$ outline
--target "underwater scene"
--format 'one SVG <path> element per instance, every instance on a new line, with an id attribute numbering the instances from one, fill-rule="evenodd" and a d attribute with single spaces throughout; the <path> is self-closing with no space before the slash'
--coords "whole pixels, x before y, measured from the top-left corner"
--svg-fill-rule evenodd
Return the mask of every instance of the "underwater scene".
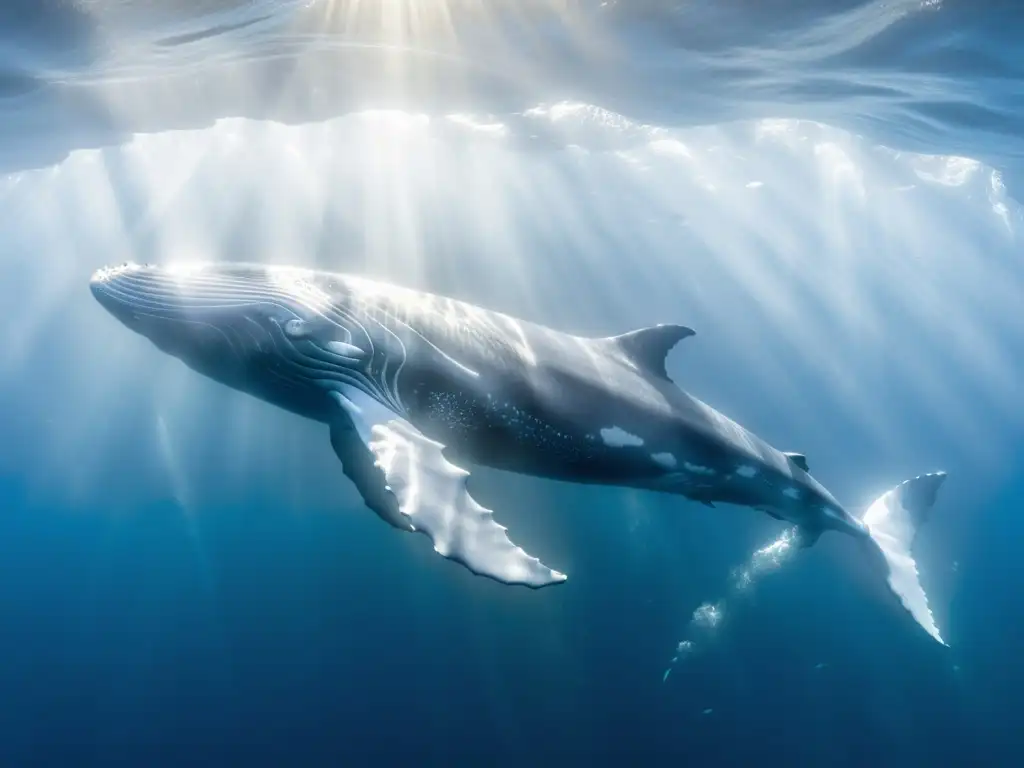
<path id="1" fill-rule="evenodd" d="M 573 766 L 577 765 L 1014 766 L 1021 764 L 1024 490 L 1024 3 L 1008 0 L 5 0 L 0 5 L 0 662 L 0 766 Z"/>

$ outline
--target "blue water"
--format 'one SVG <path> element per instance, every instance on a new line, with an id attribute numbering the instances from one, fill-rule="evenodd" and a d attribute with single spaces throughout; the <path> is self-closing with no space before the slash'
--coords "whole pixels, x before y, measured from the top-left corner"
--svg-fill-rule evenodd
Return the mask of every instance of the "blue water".
<path id="1" fill-rule="evenodd" d="M 1012 1 L 504 2 L 497 0 L 189 0 L 8 0 L 0 6 L 0 344 L 0 764 L 5 765 L 519 765 L 593 764 L 1018 765 L 1024 676 L 1019 660 L 1024 421 L 1021 413 L 1024 153 L 1024 8 Z M 577 333 L 609 334 L 659 322 L 681 322 L 698 330 L 668 360 L 675 381 L 781 448 L 807 454 L 813 473 L 853 510 L 917 473 L 944 468 L 950 475 L 918 549 L 922 578 L 949 649 L 935 644 L 896 606 L 850 541 L 832 534 L 737 592 L 736 573 L 785 527 L 760 513 L 623 490 L 584 488 L 476 469 L 472 489 L 526 549 L 571 577 L 565 586 L 536 592 L 499 586 L 438 558 L 423 538 L 399 535 L 366 509 L 338 468 L 324 430 L 207 382 L 117 325 L 89 296 L 87 277 L 103 263 L 198 257 L 286 262 L 367 274 L 461 298 Z M 714 628 L 704 621 L 708 604 L 723 610 Z"/>

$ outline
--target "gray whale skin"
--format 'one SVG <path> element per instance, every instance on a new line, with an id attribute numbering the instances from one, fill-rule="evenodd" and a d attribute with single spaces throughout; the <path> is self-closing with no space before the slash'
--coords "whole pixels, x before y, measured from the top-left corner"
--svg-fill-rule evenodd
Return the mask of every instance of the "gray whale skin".
<path id="1" fill-rule="evenodd" d="M 602 338 L 578 337 L 455 300 L 358 277 L 286 266 L 200 263 L 163 266 L 128 264 L 97 270 L 89 284 L 96 299 L 120 322 L 207 377 L 329 427 L 330 441 L 345 473 L 370 508 L 393 527 L 428 535 L 437 553 L 495 581 L 537 588 L 566 581 L 566 576 L 527 554 L 466 490 L 467 464 L 572 482 L 613 485 L 671 493 L 713 507 L 717 502 L 751 507 L 799 526 L 801 544 L 811 546 L 824 531 L 839 531 L 859 540 L 904 608 L 931 637 L 943 643 L 920 584 L 912 552 L 916 532 L 930 511 L 946 473 L 923 474 L 884 493 L 858 518 L 843 508 L 811 474 L 805 456 L 778 450 L 671 382 L 664 366 L 669 350 L 695 332 L 682 325 L 660 325 Z"/>

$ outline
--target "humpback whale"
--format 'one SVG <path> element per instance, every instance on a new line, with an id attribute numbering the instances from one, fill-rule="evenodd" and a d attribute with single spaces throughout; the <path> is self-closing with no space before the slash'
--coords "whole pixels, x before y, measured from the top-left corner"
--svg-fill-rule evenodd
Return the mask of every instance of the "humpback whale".
<path id="1" fill-rule="evenodd" d="M 682 325 L 660 325 L 606 337 L 588 338 L 565 333 L 456 300 L 354 276 L 291 267 L 230 263 L 200 263 L 163 266 L 129 264 L 99 269 L 89 283 L 95 297 L 118 321 L 203 375 L 296 414 L 326 424 L 341 467 L 370 509 L 395 528 L 426 534 L 438 554 L 496 581 L 537 588 L 565 581 L 567 576 L 526 553 L 467 491 L 465 466 L 477 465 L 570 482 L 612 485 L 676 494 L 708 506 L 723 503 L 750 507 L 798 525 L 802 546 L 811 546 L 824 531 L 840 531 L 856 539 L 876 564 L 896 598 L 928 635 L 943 643 L 920 583 L 912 551 L 916 534 L 930 512 L 946 473 L 923 474 L 884 493 L 859 518 L 847 510 L 813 477 L 804 455 L 780 451 L 676 385 L 665 370 L 668 352 L 695 332 Z"/>

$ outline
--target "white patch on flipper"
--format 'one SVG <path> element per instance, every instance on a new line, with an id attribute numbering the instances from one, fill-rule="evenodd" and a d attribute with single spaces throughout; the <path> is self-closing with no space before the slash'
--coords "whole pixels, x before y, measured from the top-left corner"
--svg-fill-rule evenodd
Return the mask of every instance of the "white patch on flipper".
<path id="1" fill-rule="evenodd" d="M 800 499 L 800 491 L 796 488 L 792 487 L 788 487 L 783 491 L 783 495 L 789 498 L 794 499 Z"/>
<path id="2" fill-rule="evenodd" d="M 652 454 L 651 458 L 659 465 L 667 469 L 673 469 L 678 465 L 675 458 L 671 453 L 663 452 L 661 453 Z"/>
<path id="3" fill-rule="evenodd" d="M 757 470 L 755 467 L 748 465 L 742 465 L 736 468 L 736 474 L 742 477 L 748 478 L 752 478 L 757 475 Z"/>
<path id="4" fill-rule="evenodd" d="M 611 447 L 637 447 L 645 445 L 643 439 L 624 430 L 616 426 L 609 428 L 601 428 L 600 434 L 605 444 Z"/>
<path id="5" fill-rule="evenodd" d="M 539 587 L 566 581 L 566 575 L 549 568 L 510 541 L 504 527 L 495 522 L 491 511 L 480 506 L 465 489 L 468 472 L 448 462 L 442 453 L 443 445 L 426 437 L 408 422 L 356 388 L 346 388 L 344 392 L 332 392 L 332 397 L 350 415 L 359 436 L 373 454 L 390 490 L 398 501 L 401 513 L 407 517 L 414 529 L 429 536 L 439 554 L 460 563 L 476 574 L 487 576 L 503 583 Z"/>

